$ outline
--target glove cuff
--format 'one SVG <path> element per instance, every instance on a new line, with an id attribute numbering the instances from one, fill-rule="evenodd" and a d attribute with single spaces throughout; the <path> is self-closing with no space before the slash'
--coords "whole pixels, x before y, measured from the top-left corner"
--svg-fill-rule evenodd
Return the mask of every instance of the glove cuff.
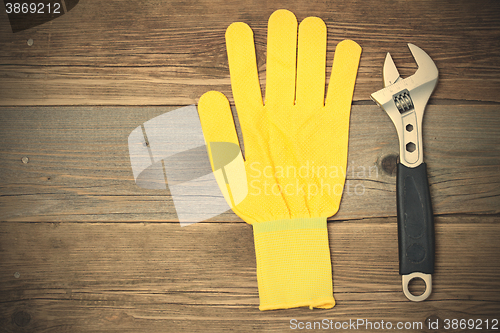
<path id="1" fill-rule="evenodd" d="M 332 274 L 326 217 L 308 218 L 287 219 L 256 223 L 253 226 L 257 265 L 257 274 L 260 303 L 259 310 L 285 309 L 305 306 L 328 309 L 335 305 L 332 287 Z"/>

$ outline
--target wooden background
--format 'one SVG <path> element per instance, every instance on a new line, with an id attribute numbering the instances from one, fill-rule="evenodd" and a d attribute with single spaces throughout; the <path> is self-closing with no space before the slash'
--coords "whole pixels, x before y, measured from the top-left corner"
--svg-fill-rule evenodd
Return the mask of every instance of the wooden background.
<path id="1" fill-rule="evenodd" d="M 217 1 L 83 1 L 68 13 L 48 23 L 13 34 L 5 11 L 0 14 L 0 332 L 154 332 L 291 331 L 290 320 L 343 322 L 353 320 L 419 322 L 439 320 L 441 331 L 468 331 L 459 327 L 444 330 L 445 319 L 483 320 L 500 321 L 500 2 L 495 0 L 460 1 L 430 0 L 394 1 Z M 232 100 L 224 38 L 225 28 L 234 21 L 245 21 L 254 30 L 260 77 L 264 85 L 267 20 L 272 12 L 283 7 L 294 12 L 299 21 L 308 16 L 320 16 L 328 26 L 328 65 L 332 61 L 336 43 L 347 38 L 357 41 L 363 49 L 352 109 L 348 164 L 357 172 L 346 175 L 351 191 L 344 193 L 340 210 L 328 223 L 333 269 L 334 294 L 338 304 L 331 310 L 296 309 L 259 312 L 252 229 L 230 212 L 206 222 L 180 228 L 167 191 L 140 189 L 134 182 L 128 155 L 127 138 L 130 132 L 145 121 L 177 107 L 194 104 L 205 91 L 219 89 Z M 399 150 L 396 133 L 389 118 L 368 97 L 382 86 L 382 66 L 386 52 L 390 51 L 403 77 L 417 70 L 406 43 L 418 44 L 433 58 L 440 72 L 439 82 L 424 116 L 424 144 L 436 225 L 436 268 L 433 295 L 423 303 L 409 302 L 402 293 L 398 268 L 394 162 Z"/>

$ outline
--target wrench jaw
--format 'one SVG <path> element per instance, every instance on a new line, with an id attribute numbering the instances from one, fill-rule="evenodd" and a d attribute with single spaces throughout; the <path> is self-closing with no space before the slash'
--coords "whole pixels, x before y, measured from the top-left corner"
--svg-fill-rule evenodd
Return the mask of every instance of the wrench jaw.
<path id="1" fill-rule="evenodd" d="M 422 135 L 421 130 L 423 117 L 426 105 L 437 83 L 438 75 L 438 70 L 431 58 L 420 48 L 412 44 L 408 44 L 411 52 L 418 66 L 416 73 L 405 79 L 401 78 L 392 58 L 390 54 L 387 53 L 383 69 L 385 88 L 372 94 L 371 97 L 389 116 L 394 124 L 398 134 L 400 151 L 400 162 L 406 166 L 412 168 L 416 167 L 423 162 L 423 154 Z"/>
<path id="2" fill-rule="evenodd" d="M 431 94 L 433 90 L 438 78 L 438 70 L 435 64 L 428 54 L 420 48 L 413 44 L 408 43 L 408 46 L 417 64 L 418 68 L 415 74 L 412 76 L 415 81 L 421 84 L 428 82 L 435 81 L 434 85 L 430 92 Z"/>
<path id="3" fill-rule="evenodd" d="M 387 87 L 395 83 L 400 79 L 400 75 L 391 56 L 389 52 L 388 52 L 386 56 L 383 68 L 383 70 L 384 86 Z"/>

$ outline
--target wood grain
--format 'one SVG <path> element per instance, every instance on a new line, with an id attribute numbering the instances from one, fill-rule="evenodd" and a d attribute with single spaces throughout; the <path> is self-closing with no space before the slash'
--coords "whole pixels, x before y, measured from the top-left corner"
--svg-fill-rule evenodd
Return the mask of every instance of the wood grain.
<path id="1" fill-rule="evenodd" d="M 175 331 L 188 332 L 232 330 L 244 332 L 254 330 L 276 332 L 289 331 L 291 318 L 306 321 L 328 319 L 336 321 L 363 319 L 371 320 L 424 322 L 427 318 L 490 319 L 498 317 L 500 294 L 500 246 L 496 240 L 500 235 L 495 219 L 462 216 L 460 224 L 448 217 L 436 218 L 437 259 L 433 294 L 427 302 L 415 303 L 407 301 L 402 293 L 397 261 L 397 234 L 395 218 L 362 220 L 328 224 L 334 276 L 334 294 L 338 303 L 333 309 L 312 311 L 301 309 L 261 312 L 257 308 L 258 300 L 252 230 L 246 223 L 202 223 L 183 228 L 175 224 L 141 223 L 5 223 L 0 224 L 2 269 L 0 275 L 2 297 L 0 304 L 0 332 L 21 332 L 21 327 L 10 319 L 27 312 L 30 319 L 23 329 L 40 332 L 64 331 L 83 332 L 137 331 L 146 329 L 153 332 Z"/>
<path id="2" fill-rule="evenodd" d="M 286 8 L 295 13 L 299 21 L 308 16 L 320 16 L 328 26 L 328 50 L 327 61 L 329 74 L 336 44 L 343 39 L 353 39 L 362 46 L 363 51 L 354 98 L 355 102 L 369 100 L 370 94 L 382 87 L 382 65 L 386 53 L 390 51 L 403 77 L 411 75 L 417 68 L 405 43 L 410 42 L 422 47 L 435 61 L 440 71 L 440 81 L 432 98 L 499 102 L 500 46 L 500 3 L 494 0 L 474 2 L 421 0 L 397 2 L 387 1 L 330 1 L 316 0 L 304 2 L 276 1 L 241 1 L 237 2 L 197 0 L 178 2 L 151 1 L 138 3 L 123 0 L 103 1 L 82 1 L 68 13 L 46 24 L 13 35 L 5 13 L 0 13 L 0 105 L 185 105 L 195 103 L 202 94 L 209 90 L 220 90 L 232 100 L 224 37 L 225 30 L 231 22 L 242 21 L 250 25 L 254 32 L 261 85 L 264 90 L 267 25 L 268 18 L 275 9 Z M 25 42 L 31 38 L 35 42 L 31 47 Z"/>
<path id="3" fill-rule="evenodd" d="M 176 222 L 175 210 L 168 191 L 142 189 L 135 184 L 130 164 L 127 138 L 132 130 L 146 121 L 169 110 L 163 107 L 151 108 L 66 108 L 4 108 L 0 110 L 0 141 L 2 145 L 0 164 L 2 171 L 0 178 L 0 221 L 63 221 L 67 222 L 118 221 Z M 478 214 L 498 214 L 500 207 L 500 157 L 498 151 L 500 119 L 498 106 L 474 106 L 474 115 L 468 106 L 429 106 L 424 119 L 424 132 L 425 157 L 429 170 L 429 179 L 435 214 L 467 213 Z M 339 220 L 372 217 L 395 216 L 395 174 L 389 174 L 382 165 L 383 159 L 399 153 L 397 136 L 389 117 L 375 105 L 355 105 L 352 111 L 348 161 L 347 180 L 340 211 L 332 218 Z M 218 217 L 214 221 L 231 221 L 240 220 L 231 211 Z M 22 163 L 22 157 L 28 157 L 29 163 Z"/>

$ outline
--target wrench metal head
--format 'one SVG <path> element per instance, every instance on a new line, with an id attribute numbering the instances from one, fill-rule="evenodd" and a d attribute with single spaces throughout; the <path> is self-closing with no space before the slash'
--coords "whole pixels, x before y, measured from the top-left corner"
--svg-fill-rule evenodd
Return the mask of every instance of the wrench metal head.
<path id="1" fill-rule="evenodd" d="M 407 44 L 417 64 L 418 68 L 414 75 L 413 74 L 410 78 L 419 82 L 425 82 L 431 80 L 437 80 L 438 76 L 438 70 L 435 64 L 431 58 L 420 48 L 413 44 Z M 401 79 L 400 75 L 390 53 L 387 53 L 384 64 L 383 71 L 384 83 L 385 87 L 389 86 L 395 83 Z"/>
<path id="2" fill-rule="evenodd" d="M 394 124 L 398 133 L 400 144 L 400 162 L 409 167 L 415 167 L 423 163 L 422 134 L 421 128 L 424 111 L 427 103 L 437 83 L 438 77 L 438 70 L 432 59 L 421 49 L 413 44 L 407 44 L 418 66 L 418 70 L 411 76 L 406 78 L 401 78 L 399 73 L 390 54 L 387 53 L 383 69 L 384 84 L 385 88 L 374 93 L 370 96 L 390 117 Z"/>

